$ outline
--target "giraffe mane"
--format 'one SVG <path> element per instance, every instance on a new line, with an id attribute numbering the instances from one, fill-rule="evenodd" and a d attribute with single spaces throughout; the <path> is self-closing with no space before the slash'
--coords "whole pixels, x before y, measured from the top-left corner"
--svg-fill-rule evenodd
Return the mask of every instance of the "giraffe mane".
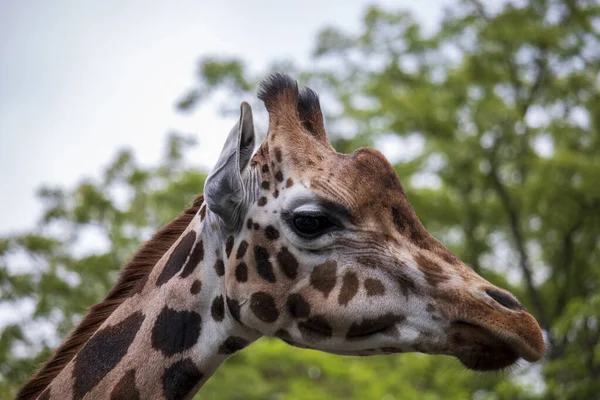
<path id="1" fill-rule="evenodd" d="M 89 311 L 68 337 L 66 341 L 56 349 L 51 359 L 41 366 L 35 374 L 22 386 L 17 395 L 16 400 L 36 399 L 41 393 L 73 358 L 77 353 L 115 309 L 128 298 L 141 290 L 150 272 L 154 266 L 189 225 L 203 203 L 203 195 L 199 195 L 185 211 L 172 221 L 153 235 L 151 239 L 142 245 L 129 262 L 121 271 L 117 282 L 102 301 L 91 307 Z"/>

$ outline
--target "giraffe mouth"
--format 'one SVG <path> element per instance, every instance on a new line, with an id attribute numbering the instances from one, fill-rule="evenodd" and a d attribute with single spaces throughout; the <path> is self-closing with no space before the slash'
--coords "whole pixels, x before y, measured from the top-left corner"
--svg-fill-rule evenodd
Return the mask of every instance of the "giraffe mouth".
<path id="1" fill-rule="evenodd" d="M 523 350 L 517 344 L 509 342 L 490 330 L 478 325 L 463 321 L 455 321 L 451 325 L 448 335 L 453 355 L 457 357 L 462 364 L 469 369 L 480 371 L 500 370 L 510 366 L 517 362 L 521 357 L 528 358 L 522 354 Z"/>
<path id="2" fill-rule="evenodd" d="M 345 338 L 348 340 L 362 340 L 370 337 L 377 334 L 393 334 L 395 331 L 395 324 L 385 324 L 377 324 L 370 327 L 362 331 L 357 332 L 349 331 Z"/>
<path id="3" fill-rule="evenodd" d="M 358 324 L 352 325 L 347 333 L 344 337 L 346 340 L 355 341 L 365 340 L 377 334 L 393 334 L 395 330 L 397 319 L 387 319 L 383 320 L 373 320 L 368 323 Z M 311 337 L 331 337 L 331 328 L 322 326 L 318 321 L 314 321 L 309 319 L 300 324 L 302 330 L 307 334 L 307 331 L 311 332 Z"/>
<path id="4" fill-rule="evenodd" d="M 498 299 L 493 297 L 488 292 L 476 291 L 460 295 L 461 307 L 443 308 L 442 312 L 450 323 L 446 332 L 446 353 L 457 357 L 467 368 L 480 371 L 504 369 L 514 364 L 521 358 L 529 362 L 539 361 L 545 354 L 545 345 L 542 331 L 534 317 L 521 306 L 517 307 L 506 303 L 503 298 Z"/>
<path id="5" fill-rule="evenodd" d="M 359 323 L 353 323 L 348 330 L 346 337 L 347 340 L 362 340 L 377 334 L 386 334 L 393 335 L 397 332 L 396 325 L 407 318 L 403 315 L 388 313 L 375 318 L 368 318 L 364 319 Z"/>

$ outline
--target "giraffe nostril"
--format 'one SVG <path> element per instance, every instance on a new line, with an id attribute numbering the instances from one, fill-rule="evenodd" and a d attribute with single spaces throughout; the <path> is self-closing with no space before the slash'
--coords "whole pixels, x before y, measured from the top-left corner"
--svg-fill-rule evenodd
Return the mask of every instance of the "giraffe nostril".
<path id="1" fill-rule="evenodd" d="M 489 296 L 496 301 L 496 302 L 509 309 L 515 311 L 525 310 L 525 307 L 513 296 L 507 293 L 494 288 L 486 288 L 485 291 L 487 294 Z"/>

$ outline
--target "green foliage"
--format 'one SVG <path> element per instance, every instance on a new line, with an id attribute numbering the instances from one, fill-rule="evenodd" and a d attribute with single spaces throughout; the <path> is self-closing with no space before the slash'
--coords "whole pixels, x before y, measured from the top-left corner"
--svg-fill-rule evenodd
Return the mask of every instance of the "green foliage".
<path id="1" fill-rule="evenodd" d="M 382 356 L 367 358 L 344 357 L 327 355 L 316 351 L 293 348 L 278 340 L 265 338 L 252 345 L 249 349 L 233 357 L 215 374 L 203 388 L 199 399 L 322 399 L 340 398 L 357 399 L 416 399 L 437 400 L 452 398 L 461 399 L 469 396 L 467 381 L 473 376 L 461 370 L 456 361 L 443 357 L 432 367 L 426 355 L 410 354 L 402 356 Z"/>
<path id="2" fill-rule="evenodd" d="M 265 338 L 229 360 L 206 385 L 200 397 L 212 399 L 316 399 L 347 398 L 374 399 L 593 399 L 600 393 L 600 186 L 596 183 L 600 177 L 600 4 L 591 0 L 535 0 L 507 3 L 494 12 L 482 1 L 468 0 L 448 11 L 439 30 L 427 35 L 408 13 L 372 7 L 365 12 L 359 33 L 328 27 L 318 34 L 311 69 L 302 71 L 292 64 L 278 63 L 266 70 L 283 67 L 320 92 L 330 134 L 338 150 L 348 152 L 367 144 L 399 155 L 395 166 L 412 203 L 425 226 L 485 278 L 516 293 L 543 326 L 549 347 L 546 359 L 535 366 L 521 365 L 514 373 L 476 374 L 465 371 L 451 358 L 411 355 L 351 359 L 298 349 Z M 73 190 L 43 189 L 39 194 L 46 210 L 38 228 L 34 232 L 0 239 L 0 280 L 3 304 L 33 299 L 34 315 L 5 328 L 0 337 L 0 397 L 10 396 L 48 350 L 37 342 L 25 334 L 33 322 L 51 321 L 62 338 L 85 308 L 102 298 L 115 278 L 116 270 L 151 231 L 176 215 L 202 187 L 204 175 L 184 167 L 185 139 L 172 137 L 163 164 L 150 169 L 137 166 L 131 152 L 121 152 L 99 182 L 83 182 Z M 250 97 L 265 73 L 251 75 L 242 60 L 204 58 L 200 63 L 197 84 L 178 105 L 189 113 L 212 93 L 221 89 L 233 98 Z M 106 249 L 83 255 L 76 250 L 90 229 L 107 241 Z"/>

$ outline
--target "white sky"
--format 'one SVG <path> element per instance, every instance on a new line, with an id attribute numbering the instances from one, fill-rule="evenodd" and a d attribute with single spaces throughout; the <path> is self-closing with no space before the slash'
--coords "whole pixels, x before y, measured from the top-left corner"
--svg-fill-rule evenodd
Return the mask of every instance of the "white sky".
<path id="1" fill-rule="evenodd" d="M 42 185 L 72 185 L 83 177 L 96 176 L 120 148 L 130 147 L 141 162 L 156 162 L 159 158 L 165 142 L 165 134 L 172 129 L 198 133 L 199 149 L 191 154 L 195 163 L 211 167 L 234 120 L 222 118 L 210 104 L 188 117 L 174 111 L 174 102 L 193 85 L 195 69 L 200 56 L 212 54 L 235 55 L 245 59 L 254 70 L 259 70 L 273 60 L 287 58 L 307 62 L 317 33 L 325 24 L 357 30 L 363 12 L 369 3 L 361 0 L 307 1 L 292 3 L 284 1 L 182 1 L 173 2 L 106 0 L 100 2 L 28 0 L 0 2 L 0 235 L 32 227 L 41 209 L 34 192 Z M 435 27 L 450 0 L 386 1 L 377 4 L 410 9 L 427 28 Z M 233 102 L 238 103 L 246 99 L 236 98 Z"/>

